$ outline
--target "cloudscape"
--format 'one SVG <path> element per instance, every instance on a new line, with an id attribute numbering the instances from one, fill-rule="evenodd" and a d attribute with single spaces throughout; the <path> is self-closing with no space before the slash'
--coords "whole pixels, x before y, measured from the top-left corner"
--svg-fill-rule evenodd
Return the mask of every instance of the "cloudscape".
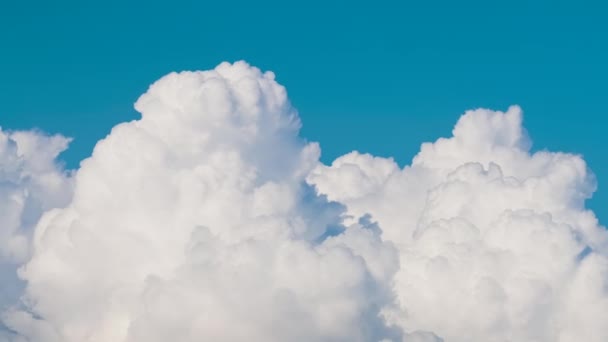
<path id="1" fill-rule="evenodd" d="M 451 136 L 424 143 L 409 165 L 401 167 L 392 159 L 352 151 L 326 165 L 319 160 L 323 143 L 310 142 L 299 134 L 302 123 L 283 86 L 275 82 L 275 75 L 242 62 L 220 64 L 214 70 L 172 73 L 155 82 L 134 104 L 142 118 L 116 125 L 76 170 L 65 170 L 57 156 L 69 146 L 70 138 L 38 131 L 0 130 L 0 311 L 0 341 L 17 342 L 371 341 L 375 342 L 608 341 L 608 233 L 585 203 L 596 189 L 595 178 L 580 155 L 531 149 L 532 139 L 523 126 L 523 110 L 515 104 L 504 111 L 472 109 L 457 117 Z"/>

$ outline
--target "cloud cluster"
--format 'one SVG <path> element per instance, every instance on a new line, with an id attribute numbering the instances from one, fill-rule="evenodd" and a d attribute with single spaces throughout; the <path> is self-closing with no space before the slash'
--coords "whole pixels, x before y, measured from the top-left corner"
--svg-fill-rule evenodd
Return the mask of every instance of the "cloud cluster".
<path id="1" fill-rule="evenodd" d="M 594 180 L 580 156 L 562 153 L 538 152 L 529 154 L 530 142 L 522 126 L 522 116 L 519 107 L 512 107 L 506 113 L 478 110 L 465 113 L 455 126 L 452 137 L 423 145 L 411 166 L 400 169 L 393 161 L 353 152 L 334 161 L 331 166 L 320 165 L 308 178 L 327 198 L 347 205 L 349 216 L 356 218 L 369 213 L 382 228 L 384 239 L 399 247 L 400 267 L 394 278 L 398 307 L 391 312 L 389 321 L 405 328 L 411 327 L 433 331 L 447 341 L 602 341 L 608 339 L 608 329 L 603 323 L 608 316 L 608 283 L 607 234 L 584 204 L 595 188 Z"/>
<path id="2" fill-rule="evenodd" d="M 8 132 L 0 129 L 0 282 L 2 286 L 0 290 L 0 311 L 10 305 L 19 294 L 22 289 L 22 282 L 18 280 L 16 272 L 18 266 L 29 259 L 31 252 L 31 243 L 34 227 L 44 212 L 54 208 L 63 206 L 69 203 L 72 190 L 72 185 L 69 175 L 62 171 L 60 166 L 55 163 L 56 156 L 66 148 L 69 140 L 61 136 L 47 136 L 41 133 L 32 131 L 18 132 Z"/>
<path id="3" fill-rule="evenodd" d="M 69 140 L 30 132 L 0 133 L 0 249 L 4 262 L 13 264 L 1 276 L 14 284 L 16 266 L 25 289 L 11 293 L 12 305 L 3 308 L 0 339 L 12 342 L 267 341 L 608 341 L 608 329 L 604 323 L 608 312 L 608 235 L 585 205 L 596 185 L 581 157 L 565 153 L 530 152 L 531 143 L 523 127 L 520 108 L 512 107 L 506 113 L 481 110 L 466 112 L 454 127 L 453 137 L 424 144 L 410 166 L 401 169 L 393 160 L 352 152 L 325 166 L 319 162 L 320 147 L 299 137 L 300 121 L 285 92 L 271 74 L 241 62 L 222 64 L 211 71 L 172 73 L 155 82 L 135 105 L 142 119 L 117 125 L 73 174 L 64 173 L 54 160 Z"/>

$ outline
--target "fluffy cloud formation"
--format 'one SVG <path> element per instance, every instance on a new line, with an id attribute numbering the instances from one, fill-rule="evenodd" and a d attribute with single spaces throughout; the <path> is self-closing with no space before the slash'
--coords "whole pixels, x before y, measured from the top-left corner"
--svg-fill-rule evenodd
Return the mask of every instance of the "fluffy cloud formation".
<path id="1" fill-rule="evenodd" d="M 26 286 L 18 301 L 3 311 L 4 340 L 13 342 L 268 341 L 607 341 L 605 321 L 608 310 L 608 236 L 584 203 L 596 186 L 580 156 L 546 152 L 530 153 L 519 107 L 511 107 L 506 113 L 478 110 L 465 113 L 455 127 L 452 137 L 423 145 L 411 165 L 401 169 L 394 161 L 353 152 L 326 166 L 319 162 L 320 147 L 299 137 L 300 120 L 274 76 L 240 62 L 224 63 L 212 71 L 172 73 L 157 81 L 135 104 L 143 118 L 116 126 L 72 176 L 65 174 L 53 159 L 67 146 L 67 139 L 25 132 L 0 135 L 0 167 L 2 221 L 0 247 L 4 259 L 21 266 L 18 273 Z"/>
<path id="2" fill-rule="evenodd" d="M 389 321 L 402 327 L 429 330 L 449 341 L 608 341 L 608 329 L 603 322 L 608 318 L 608 282 L 607 235 L 605 229 L 599 226 L 594 214 L 583 207 L 595 188 L 594 181 L 582 159 L 577 155 L 545 152 L 529 153 L 530 142 L 522 126 L 522 116 L 519 107 L 511 107 L 506 113 L 483 110 L 469 111 L 460 118 L 453 131 L 453 137 L 424 144 L 411 165 L 401 169 L 391 160 L 353 153 L 340 157 L 329 166 L 321 165 L 309 175 L 309 180 L 330 199 L 345 204 L 352 218 L 370 214 L 382 229 L 385 241 L 393 242 L 400 251 L 400 267 L 394 279 L 397 308 L 391 312 Z"/>
<path id="3" fill-rule="evenodd" d="M 211 71 L 170 74 L 154 84 L 135 104 L 143 118 L 116 126 L 108 137 L 97 144 L 91 157 L 83 162 L 76 175 L 73 201 L 65 208 L 48 212 L 38 223 L 33 242 L 35 254 L 19 273 L 28 284 L 23 300 L 25 308 L 6 311 L 3 324 L 27 341 L 236 341 L 240 340 L 273 341 L 364 341 L 398 337 L 400 332 L 385 325 L 378 313 L 393 298 L 388 283 L 398 267 L 398 252 L 380 239 L 379 231 L 365 222 L 351 225 L 344 234 L 340 218 L 344 206 L 326 201 L 304 179 L 318 162 L 319 148 L 297 137 L 301 122 L 289 103 L 284 88 L 275 82 L 273 73 L 264 73 L 244 63 L 223 64 Z"/>
<path id="4" fill-rule="evenodd" d="M 18 132 L 7 132 L 0 129 L 0 283 L 4 286 L 0 287 L 0 310 L 11 304 L 22 289 L 22 283 L 17 279 L 16 268 L 30 257 L 31 249 L 30 243 L 33 235 L 34 227 L 44 212 L 54 208 L 63 206 L 69 203 L 72 190 L 69 175 L 63 172 L 60 166 L 55 163 L 56 156 L 67 147 L 69 140 L 61 136 L 47 136 L 36 131 Z"/>
<path id="5" fill-rule="evenodd" d="M 0 184 L 0 259 L 7 262 L 18 263 L 26 260 L 29 254 L 29 242 L 31 238 L 33 228 L 44 211 L 68 204 L 71 194 L 71 185 L 68 175 L 63 172 L 55 160 L 59 153 L 66 149 L 69 140 L 61 136 L 48 136 L 34 131 L 28 132 L 5 132 L 0 129 Z"/>

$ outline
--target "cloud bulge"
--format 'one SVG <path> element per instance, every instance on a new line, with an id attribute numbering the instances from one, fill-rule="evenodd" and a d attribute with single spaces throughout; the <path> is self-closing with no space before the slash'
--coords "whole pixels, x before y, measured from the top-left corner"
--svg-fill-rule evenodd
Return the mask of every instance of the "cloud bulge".
<path id="1" fill-rule="evenodd" d="M 352 152 L 325 166 L 319 161 L 320 147 L 299 136 L 300 120 L 285 91 L 271 72 L 262 72 L 244 62 L 224 63 L 209 71 L 172 73 L 155 82 L 135 104 L 141 119 L 117 125 L 75 172 L 65 172 L 55 159 L 69 139 L 35 132 L 0 132 L 0 246 L 3 283 L 10 283 L 2 293 L 2 340 L 17 342 L 202 341 L 605 341 L 608 337 L 608 234 L 584 204 L 596 188 L 593 176 L 580 156 L 557 152 L 530 152 L 531 141 L 522 125 L 522 112 L 516 105 L 503 112 L 481 109 L 466 112 L 457 122 L 451 137 L 423 144 L 411 164 L 401 169 L 393 160 Z"/>

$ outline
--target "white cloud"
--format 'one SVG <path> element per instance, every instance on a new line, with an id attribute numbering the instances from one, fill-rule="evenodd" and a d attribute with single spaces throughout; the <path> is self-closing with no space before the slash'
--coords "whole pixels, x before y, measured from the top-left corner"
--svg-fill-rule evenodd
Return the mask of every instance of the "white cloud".
<path id="1" fill-rule="evenodd" d="M 386 240 L 397 244 L 400 254 L 400 269 L 394 277 L 398 308 L 391 311 L 388 320 L 402 327 L 429 330 L 449 341 L 601 341 L 608 339 L 608 328 L 602 323 L 608 316 L 608 274 L 606 270 L 606 233 L 592 213 L 584 208 L 584 200 L 590 196 L 596 186 L 584 162 L 579 156 L 561 153 L 540 152 L 529 154 L 530 142 L 521 125 L 521 110 L 514 106 L 505 113 L 483 110 L 470 111 L 461 117 L 450 138 L 424 144 L 410 166 L 400 169 L 390 160 L 352 153 L 338 159 L 330 166 L 319 165 L 308 178 L 321 192 L 347 206 L 349 215 L 356 218 L 369 213 L 382 229 Z"/>
<path id="2" fill-rule="evenodd" d="M 171 74 L 158 81 L 135 103 L 143 119 L 116 126 L 107 138 L 98 143 L 91 158 L 84 161 L 75 178 L 74 199 L 67 208 L 46 214 L 36 229 L 34 256 L 20 272 L 28 284 L 24 299 L 31 316 L 19 310 L 6 313 L 5 325 L 32 341 L 161 341 L 240 340 L 277 341 L 378 340 L 400 334 L 385 327 L 379 313 L 384 304 L 392 301 L 388 281 L 398 266 L 397 250 L 381 242 L 378 231 L 354 224 L 347 234 L 330 237 L 326 232 L 341 229 L 340 217 L 344 207 L 318 196 L 304 178 L 318 161 L 319 147 L 298 138 L 299 119 L 287 99 L 285 89 L 274 81 L 274 74 L 263 72 L 242 63 L 220 65 L 213 71 Z"/>
<path id="3" fill-rule="evenodd" d="M 392 160 L 352 152 L 326 166 L 319 163 L 319 146 L 299 138 L 300 120 L 274 76 L 240 62 L 224 63 L 212 71 L 173 73 L 156 82 L 135 104 L 143 118 L 116 126 L 83 163 L 71 181 L 53 161 L 67 143 L 65 138 L 15 132 L 0 158 L 14 189 L 31 189 L 33 184 L 42 184 L 31 198 L 44 198 L 44 204 L 28 217 L 28 224 L 18 220 L 2 227 L 2 250 L 24 264 L 19 273 L 27 285 L 20 304 L 4 311 L 3 324 L 13 332 L 6 341 L 56 342 L 157 341 L 400 341 L 605 341 L 608 331 L 603 322 L 608 311 L 608 236 L 584 203 L 596 186 L 580 156 L 546 152 L 530 153 L 520 109 L 514 106 L 505 113 L 482 110 L 466 112 L 456 125 L 452 137 L 425 144 L 410 166 L 401 168 Z M 0 203 L 11 216 L 21 217 L 22 208 L 11 206 L 12 194 L 2 192 Z M 24 236 L 23 248 L 16 249 L 8 242 L 16 236 Z M 46 212 L 37 224 L 33 238 L 31 232 L 42 212 Z"/>
<path id="4" fill-rule="evenodd" d="M 29 252 L 29 241 L 34 226 L 44 211 L 69 203 L 71 191 L 71 185 L 68 177 L 54 161 L 58 154 L 67 148 L 69 140 L 61 136 L 48 136 L 32 131 L 5 132 L 0 129 L 0 197 L 0 260 L 12 263 L 18 263 L 27 259 Z"/>
<path id="5" fill-rule="evenodd" d="M 0 278 L 4 285 L 0 290 L 0 308 L 4 308 L 13 302 L 22 284 L 17 280 L 15 271 L 18 266 L 29 258 L 30 252 L 30 243 L 34 227 L 40 217 L 45 211 L 65 205 L 70 201 L 71 183 L 69 178 L 54 161 L 58 154 L 66 148 L 69 140 L 61 136 L 47 136 L 35 131 L 19 132 L 8 132 L 0 129 Z"/>
<path id="6" fill-rule="evenodd" d="M 36 131 L 4 131 L 0 129 L 0 292 L 0 310 L 4 310 L 15 304 L 18 297 L 23 290 L 23 282 L 18 279 L 16 271 L 19 266 L 28 259 L 31 253 L 31 243 L 34 227 L 43 213 L 51 209 L 67 205 L 70 200 L 72 184 L 68 174 L 63 171 L 60 165 L 55 163 L 55 159 L 59 153 L 66 149 L 69 140 L 61 136 L 48 136 Z M 3 337 L 2 327 L 0 328 L 0 341 Z"/>

